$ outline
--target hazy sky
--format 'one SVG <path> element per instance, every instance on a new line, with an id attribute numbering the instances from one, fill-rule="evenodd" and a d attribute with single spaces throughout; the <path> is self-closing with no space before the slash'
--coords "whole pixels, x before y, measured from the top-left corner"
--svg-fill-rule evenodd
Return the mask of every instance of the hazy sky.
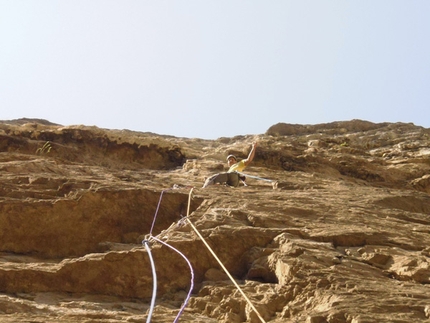
<path id="1" fill-rule="evenodd" d="M 262 134 L 275 123 L 313 124 L 355 119 L 377 122 L 410 122 L 430 129 L 430 0 L 324 0 L 271 0 L 215 1 L 111 0 L 0 0 L 0 121 L 25 117 L 46 119 L 64 125 L 83 124 L 112 129 L 125 129 L 184 137 L 212 139 L 250 134 Z"/>

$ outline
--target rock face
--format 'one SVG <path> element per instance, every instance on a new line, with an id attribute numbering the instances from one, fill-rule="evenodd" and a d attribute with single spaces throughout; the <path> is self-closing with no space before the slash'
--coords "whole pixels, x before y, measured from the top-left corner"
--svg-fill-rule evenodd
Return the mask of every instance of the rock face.
<path id="1" fill-rule="evenodd" d="M 26 119 L 0 122 L 0 322 L 144 322 L 150 314 L 153 322 L 173 322 L 177 316 L 181 322 L 305 322 L 309 323 L 410 322 L 430 321 L 430 130 L 404 123 L 374 123 L 358 120 L 310 126 L 282 124 L 273 125 L 265 134 L 212 140 L 182 138 L 146 133 L 102 129 L 82 126 L 65 127 L 42 120 Z M 252 141 L 259 141 L 255 159 L 245 172 L 247 185 L 234 188 L 218 185 L 201 188 L 205 178 L 225 169 L 224 160 L 229 153 L 246 158 Z M 151 306 L 154 278 L 151 264 L 155 266 L 157 287 L 155 307 Z M 228 272 L 224 271 L 204 242 L 208 244 Z"/>

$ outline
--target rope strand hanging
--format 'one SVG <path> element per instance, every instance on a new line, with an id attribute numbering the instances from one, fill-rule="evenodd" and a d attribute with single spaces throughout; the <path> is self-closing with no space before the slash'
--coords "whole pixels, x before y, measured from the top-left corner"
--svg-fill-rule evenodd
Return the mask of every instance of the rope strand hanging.
<path id="1" fill-rule="evenodd" d="M 155 266 L 149 246 L 148 240 L 153 240 L 165 245 L 175 251 L 185 259 L 190 269 L 191 275 L 191 285 L 186 298 L 174 321 L 176 323 L 184 310 L 191 296 L 191 293 L 194 286 L 194 272 L 191 264 L 184 254 L 172 246 L 152 235 L 153 230 L 164 192 L 171 189 L 162 190 L 156 210 L 148 239 L 142 241 L 149 255 L 153 274 L 153 292 L 149 314 L 148 313 L 147 323 L 150 323 L 155 305 L 157 281 Z M 205 245 L 227 275 L 244 298 L 248 304 L 255 313 L 262 323 L 267 323 L 243 291 L 215 253 L 197 229 L 189 219 L 191 201 L 193 189 L 191 187 L 188 198 L 187 214 L 185 219 L 189 224 Z"/>
<path id="2" fill-rule="evenodd" d="M 150 246 L 148 241 L 152 240 L 156 241 L 168 247 L 179 254 L 187 263 L 190 269 L 191 279 L 190 288 L 186 298 L 183 303 L 178 313 L 173 322 L 174 323 L 178 321 L 184 310 L 191 296 L 192 291 L 194 287 L 194 271 L 190 262 L 184 254 L 169 244 L 156 237 L 152 235 L 152 233 L 161 203 L 164 192 L 170 190 L 166 189 L 161 192 L 158 204 L 156 209 L 148 238 L 142 241 L 143 246 L 144 245 L 149 257 L 151 265 L 153 280 L 153 288 L 152 295 L 149 312 L 147 318 L 146 323 L 150 323 L 152 318 L 153 312 L 155 307 L 155 303 L 157 291 L 157 278 L 155 266 L 155 263 L 153 259 Z M 178 187 L 173 187 L 171 189 L 175 189 Z M 188 212 L 190 206 L 188 204 Z"/>
<path id="3" fill-rule="evenodd" d="M 177 249 L 170 245 L 155 237 L 152 237 L 154 240 L 170 248 L 182 256 L 187 263 L 190 269 L 191 275 L 191 281 L 189 291 L 186 298 L 185 299 L 173 323 L 176 323 L 179 319 L 179 318 L 182 314 L 191 297 L 191 294 L 194 287 L 194 271 L 192 266 L 190 262 L 184 254 L 182 253 Z"/>
<path id="4" fill-rule="evenodd" d="M 150 323 L 155 305 L 156 296 L 157 288 L 157 278 L 155 266 L 152 255 L 148 240 L 143 240 L 142 243 L 144 245 L 149 257 L 151 265 L 153 281 L 153 290 L 152 295 L 149 312 L 146 323 Z"/>
<path id="5" fill-rule="evenodd" d="M 187 215 L 186 219 L 187 221 L 208 249 L 217 261 L 227 275 L 244 298 L 248 304 L 256 314 L 262 323 L 267 323 L 264 319 L 240 287 L 234 279 L 218 257 L 206 241 L 197 229 L 190 220 L 188 216 L 189 216 L 189 212 L 190 208 L 189 207 L 192 193 L 193 189 L 191 189 L 189 195 L 188 204 Z"/>

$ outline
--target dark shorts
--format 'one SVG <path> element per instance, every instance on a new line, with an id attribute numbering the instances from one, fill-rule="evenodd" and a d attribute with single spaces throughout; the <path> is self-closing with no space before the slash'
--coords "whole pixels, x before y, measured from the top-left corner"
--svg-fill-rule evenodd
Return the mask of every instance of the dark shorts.
<path id="1" fill-rule="evenodd" d="M 222 172 L 224 173 L 219 173 L 212 176 L 207 179 L 206 180 L 203 186 L 203 188 L 204 188 L 210 185 L 219 184 L 226 184 L 230 186 L 236 187 L 240 184 L 240 180 L 244 180 L 244 177 L 240 175 L 240 174 L 236 172 L 232 172 L 228 173 L 226 172 Z"/>

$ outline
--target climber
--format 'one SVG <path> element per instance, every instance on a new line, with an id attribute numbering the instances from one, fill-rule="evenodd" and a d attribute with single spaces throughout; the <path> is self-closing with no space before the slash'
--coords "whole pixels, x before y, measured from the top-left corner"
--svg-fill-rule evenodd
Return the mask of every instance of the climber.
<path id="1" fill-rule="evenodd" d="M 228 173 L 233 172 L 240 172 L 244 170 L 252 161 L 254 159 L 257 143 L 253 141 L 251 150 L 247 158 L 237 162 L 237 158 L 233 155 L 229 155 L 227 158 L 227 162 L 229 167 Z"/>
<path id="2" fill-rule="evenodd" d="M 227 163 L 229 167 L 228 171 L 226 172 L 216 174 L 206 179 L 205 184 L 204 182 L 203 188 L 213 184 L 226 184 L 230 186 L 237 187 L 241 180 L 245 185 L 245 177 L 239 173 L 243 171 L 252 161 L 254 158 L 257 145 L 257 142 L 253 142 L 251 149 L 247 158 L 239 161 L 238 162 L 236 156 L 232 155 L 228 155 L 227 159 Z"/>

